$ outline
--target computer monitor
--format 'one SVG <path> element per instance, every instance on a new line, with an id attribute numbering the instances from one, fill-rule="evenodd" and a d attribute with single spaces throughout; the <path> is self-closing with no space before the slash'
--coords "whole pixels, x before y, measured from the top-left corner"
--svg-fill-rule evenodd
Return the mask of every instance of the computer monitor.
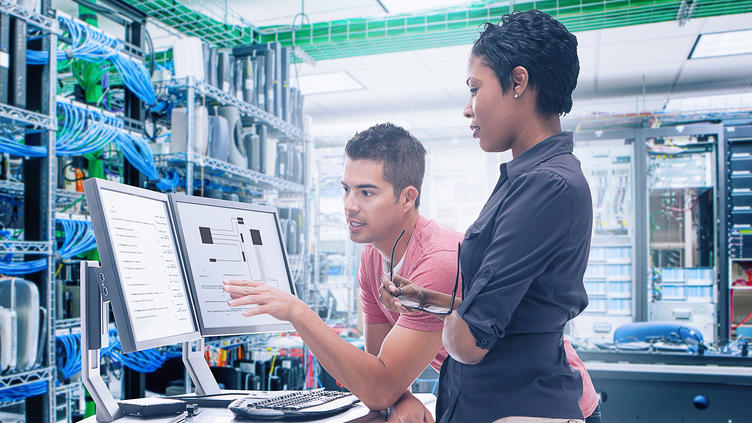
<path id="1" fill-rule="evenodd" d="M 104 274 L 100 276 L 102 297 L 111 302 L 123 350 L 129 352 L 195 340 L 200 337 L 193 312 L 174 232 L 168 197 L 164 194 L 104 180 L 92 178 L 83 183 Z"/>
<path id="2" fill-rule="evenodd" d="M 267 314 L 250 317 L 241 316 L 242 311 L 250 307 L 229 307 L 230 295 L 221 289 L 223 281 L 232 279 L 261 281 L 295 295 L 295 289 L 289 268 L 276 208 L 264 206 L 176 194 L 170 196 L 171 207 L 175 217 L 177 233 L 200 332 L 204 336 L 290 331 L 294 330 L 290 324 L 276 319 Z"/>

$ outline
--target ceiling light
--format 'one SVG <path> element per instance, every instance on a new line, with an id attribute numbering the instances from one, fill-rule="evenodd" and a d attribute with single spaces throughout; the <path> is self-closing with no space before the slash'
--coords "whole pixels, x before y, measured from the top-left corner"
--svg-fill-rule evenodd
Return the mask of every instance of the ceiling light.
<path id="1" fill-rule="evenodd" d="M 445 8 L 449 6 L 466 5 L 469 1 L 447 0 L 379 0 L 379 2 L 388 14 L 393 15 L 421 11 Z"/>
<path id="2" fill-rule="evenodd" d="M 724 56 L 746 54 L 752 53 L 752 29 L 745 30 L 700 34 L 689 56 L 690 59 L 697 59 Z"/>
<path id="3" fill-rule="evenodd" d="M 740 94 L 720 95 L 684 98 L 671 99 L 666 103 L 665 112 L 703 111 L 717 110 L 742 109 L 748 109 L 752 108 L 752 93 L 738 93 Z"/>
<path id="4" fill-rule="evenodd" d="M 346 72 L 336 72 L 330 73 L 311 75 L 300 76 L 298 79 L 300 88 L 303 95 L 311 95 L 356 90 L 362 90 L 366 88 Z"/>

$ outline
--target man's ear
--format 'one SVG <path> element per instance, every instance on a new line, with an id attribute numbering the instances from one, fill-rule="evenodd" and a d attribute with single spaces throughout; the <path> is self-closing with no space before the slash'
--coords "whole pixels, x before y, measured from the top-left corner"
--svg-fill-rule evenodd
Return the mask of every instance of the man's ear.
<path id="1" fill-rule="evenodd" d="M 414 186 L 409 186 L 403 189 L 400 197 L 400 201 L 404 208 L 407 210 L 411 209 L 415 207 L 415 202 L 418 196 L 419 192 Z"/>

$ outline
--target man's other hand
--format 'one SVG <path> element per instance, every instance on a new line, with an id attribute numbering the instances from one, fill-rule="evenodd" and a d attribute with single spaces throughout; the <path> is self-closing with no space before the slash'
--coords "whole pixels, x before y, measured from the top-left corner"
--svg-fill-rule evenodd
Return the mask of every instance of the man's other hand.
<path id="1" fill-rule="evenodd" d="M 388 410 L 387 423 L 434 423 L 434 419 L 430 411 L 414 396 L 409 392 L 405 392 L 401 398 L 391 407 Z"/>

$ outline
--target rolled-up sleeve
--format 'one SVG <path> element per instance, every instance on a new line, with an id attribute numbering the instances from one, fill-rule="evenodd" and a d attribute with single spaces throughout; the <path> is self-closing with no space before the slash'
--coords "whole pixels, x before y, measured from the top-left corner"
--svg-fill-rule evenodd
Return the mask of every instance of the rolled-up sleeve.
<path id="1" fill-rule="evenodd" d="M 549 171 L 542 170 L 523 174 L 513 181 L 508 194 L 501 202 L 496 218 L 492 241 L 484 253 L 481 264 L 472 281 L 470 288 L 458 309 L 458 313 L 468 325 L 480 348 L 489 349 L 504 336 L 512 316 L 532 283 L 541 275 L 554 258 L 565 248 L 572 222 L 573 204 L 572 195 L 563 178 Z"/>

